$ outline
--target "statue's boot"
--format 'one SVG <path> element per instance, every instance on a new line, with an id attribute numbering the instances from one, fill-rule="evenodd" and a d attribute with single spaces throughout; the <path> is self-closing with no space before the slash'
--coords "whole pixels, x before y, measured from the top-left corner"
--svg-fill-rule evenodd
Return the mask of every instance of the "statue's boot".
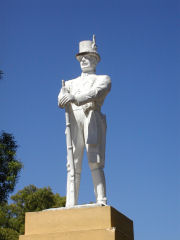
<path id="1" fill-rule="evenodd" d="M 75 189 L 76 187 L 75 194 L 75 203 L 77 206 L 78 202 L 78 198 L 79 192 L 80 182 L 81 174 L 79 173 L 75 173 Z"/>
<path id="2" fill-rule="evenodd" d="M 107 204 L 106 191 L 106 186 L 104 172 L 102 168 L 98 168 L 100 169 L 95 169 L 91 171 L 93 180 L 95 196 L 96 196 L 96 202 L 101 204 L 105 205 Z"/>
<path id="3" fill-rule="evenodd" d="M 75 185 L 74 193 L 75 195 L 75 202 L 76 203 L 72 204 L 72 198 L 71 200 L 72 195 L 71 191 L 72 191 L 71 181 L 74 179 L 71 178 L 71 174 L 69 169 L 68 168 L 67 175 L 67 186 L 66 201 L 66 207 L 71 207 L 75 205 L 77 205 L 79 192 L 80 180 L 80 178 L 81 174 L 79 173 L 75 173 L 75 179 L 74 177 Z"/>
<path id="4" fill-rule="evenodd" d="M 71 206 L 70 195 L 70 171 L 67 171 L 67 180 L 66 195 L 66 207 L 70 207 Z"/>

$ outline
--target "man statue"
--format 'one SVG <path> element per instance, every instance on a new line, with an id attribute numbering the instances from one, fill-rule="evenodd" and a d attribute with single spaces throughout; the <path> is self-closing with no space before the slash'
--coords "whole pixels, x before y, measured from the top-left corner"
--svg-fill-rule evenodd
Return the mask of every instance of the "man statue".
<path id="1" fill-rule="evenodd" d="M 111 81 L 109 76 L 105 75 L 96 75 L 96 66 L 100 59 L 95 41 L 95 37 L 93 34 L 93 41 L 81 41 L 79 44 L 79 52 L 75 57 L 79 61 L 82 72 L 81 76 L 65 82 L 65 92 L 62 87 L 58 97 L 58 104 L 60 108 L 63 108 L 69 106 L 69 110 L 70 126 L 73 150 L 74 171 L 75 177 L 74 176 L 75 186 L 75 204 L 77 204 L 82 164 L 83 153 L 85 148 L 87 153 L 88 163 L 91 170 L 94 187 L 96 202 L 100 204 L 106 205 L 107 201 L 106 194 L 106 188 L 104 172 L 105 156 L 106 128 L 106 117 L 101 112 L 101 107 L 103 104 L 105 98 L 111 88 Z M 67 167 L 67 188 L 66 207 L 70 206 L 70 170 L 68 165 Z"/>

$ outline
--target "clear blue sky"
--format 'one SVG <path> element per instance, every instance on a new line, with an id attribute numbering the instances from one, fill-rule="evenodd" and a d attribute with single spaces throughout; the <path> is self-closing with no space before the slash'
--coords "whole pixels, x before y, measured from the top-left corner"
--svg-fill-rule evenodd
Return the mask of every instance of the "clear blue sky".
<path id="1" fill-rule="evenodd" d="M 79 64 L 75 58 L 78 48 L 79 41 L 90 39 L 95 32 L 99 52 L 102 60 L 97 68 L 97 74 L 107 74 L 111 76 L 112 82 L 112 89 L 103 106 L 103 110 L 107 115 L 108 130 L 107 135 L 106 165 L 105 170 L 107 181 L 107 187 L 108 203 L 126 215 L 134 221 L 135 240 L 175 240 L 180 239 L 179 216 L 180 209 L 179 200 L 180 183 L 179 179 L 180 169 L 179 163 L 180 117 L 179 113 L 180 105 L 179 91 L 180 63 L 180 51 L 179 47 L 180 37 L 179 27 L 180 11 L 180 2 L 175 0 L 125 0 L 112 1 L 60 0 L 5 0 L 0 0 L 0 67 L 4 72 L 4 77 L 0 84 L 0 129 L 14 134 L 19 145 L 18 158 L 25 164 L 15 192 L 30 184 L 34 184 L 39 187 L 51 186 L 53 192 L 57 192 L 64 197 L 66 189 L 66 149 L 64 132 L 65 128 L 64 111 L 57 108 L 57 97 L 61 84 L 62 79 L 68 80 L 77 76 L 81 73 Z M 94 200 L 93 187 L 86 157 L 83 163 L 83 170 L 79 201 L 80 205 Z"/>

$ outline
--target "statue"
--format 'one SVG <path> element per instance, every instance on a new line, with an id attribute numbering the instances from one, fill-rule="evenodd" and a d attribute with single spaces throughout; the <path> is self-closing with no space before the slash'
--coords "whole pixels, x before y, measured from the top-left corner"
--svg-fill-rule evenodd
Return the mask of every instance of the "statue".
<path id="1" fill-rule="evenodd" d="M 62 81 L 62 87 L 58 97 L 58 104 L 60 108 L 65 108 L 66 112 L 66 132 L 67 154 L 67 184 L 66 207 L 77 205 L 82 163 L 83 153 L 85 148 L 87 153 L 89 168 L 90 166 L 94 186 L 94 190 L 97 204 L 107 205 L 105 177 L 104 174 L 105 153 L 106 131 L 106 119 L 105 115 L 101 113 L 101 107 L 103 104 L 105 98 L 111 88 L 111 81 L 109 76 L 105 75 L 96 75 L 96 64 L 100 61 L 100 57 L 98 53 L 94 34 L 93 36 L 93 41 L 88 40 L 79 42 L 79 52 L 75 57 L 79 61 L 82 72 L 81 76 L 71 80 L 65 81 L 67 82 Z"/>

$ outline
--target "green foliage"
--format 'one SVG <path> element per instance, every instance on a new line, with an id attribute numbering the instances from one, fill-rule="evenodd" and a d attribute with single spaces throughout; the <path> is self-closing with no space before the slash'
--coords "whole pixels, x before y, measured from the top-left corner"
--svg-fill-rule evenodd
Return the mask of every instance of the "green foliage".
<path id="1" fill-rule="evenodd" d="M 0 240 L 18 240 L 19 233 L 14 229 L 13 228 L 11 224 L 11 214 L 12 216 L 9 205 L 6 203 L 2 203 L 0 206 Z"/>
<path id="2" fill-rule="evenodd" d="M 65 207 L 66 201 L 66 197 L 61 197 L 57 192 L 54 196 L 55 202 L 54 207 L 53 205 L 54 208 L 59 207 Z"/>
<path id="3" fill-rule="evenodd" d="M 16 231 L 12 229 L 8 228 L 1 228 L 0 226 L 0 240 L 18 240 L 19 238 L 19 233 Z"/>
<path id="4" fill-rule="evenodd" d="M 11 197 L 12 201 L 14 202 L 9 205 L 6 203 L 1 204 L 0 207 L 0 234 L 4 234 L 3 236 L 9 236 L 8 233 L 11 234 L 10 236 L 14 234 L 14 238 L 11 239 L 16 240 L 18 240 L 18 236 L 16 239 L 16 233 L 20 234 L 24 234 L 24 232 L 25 212 L 30 212 L 39 211 L 50 208 L 59 207 L 64 207 L 65 205 L 65 197 L 61 197 L 60 195 L 56 193 L 56 194 L 53 193 L 50 187 L 41 188 L 37 188 L 37 187 L 33 185 L 29 185 Z M 7 238 L 2 238 L 4 240 L 9 240 L 9 238 L 5 237 Z M 11 231 L 13 232 L 9 232 L 9 229 L 13 230 Z M 0 236 L 0 240 L 1 240 L 1 235 Z"/>
<path id="5" fill-rule="evenodd" d="M 17 146 L 13 136 L 10 134 L 3 132 L 0 136 L 0 203 L 1 203 L 8 200 L 7 199 L 10 193 L 13 192 L 14 188 L 16 184 L 22 167 L 22 163 L 16 159 L 16 154 Z"/>

